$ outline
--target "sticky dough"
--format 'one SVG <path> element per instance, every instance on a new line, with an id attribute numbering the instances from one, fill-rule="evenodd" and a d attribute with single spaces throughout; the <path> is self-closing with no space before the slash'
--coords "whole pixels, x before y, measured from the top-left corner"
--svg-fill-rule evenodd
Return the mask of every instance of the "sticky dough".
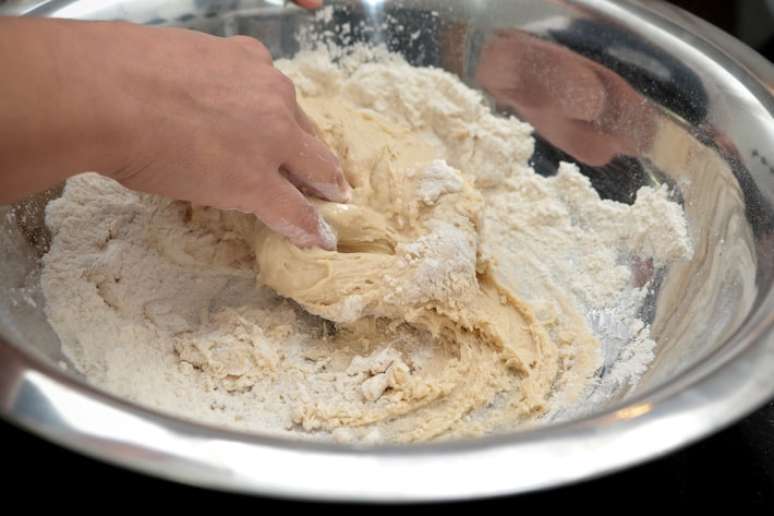
<path id="1" fill-rule="evenodd" d="M 337 324 L 329 344 L 332 355 L 365 343 L 382 351 L 371 359 L 388 365 L 366 368 L 370 377 L 362 386 L 363 397 L 380 403 L 355 404 L 315 403 L 300 407 L 295 421 L 309 430 L 331 430 L 382 422 L 393 441 L 426 440 L 453 430 L 458 434 L 475 433 L 483 428 L 514 423 L 543 410 L 559 370 L 557 346 L 527 305 L 490 274 L 490 263 L 479 255 L 482 196 L 464 174 L 445 163 L 442 148 L 418 132 L 369 111 L 357 109 L 341 96 L 300 97 L 300 104 L 319 127 L 321 135 L 338 155 L 354 192 L 351 204 L 316 202 L 320 211 L 338 234 L 338 249 L 334 252 L 317 249 L 301 249 L 262 226 L 255 230 L 255 253 L 259 282 L 300 304 L 307 311 Z M 413 332 L 412 346 L 425 346 L 433 356 L 424 366 L 411 366 L 389 344 L 394 336 Z M 463 421 L 467 414 L 494 403 L 507 408 L 487 418 Z M 385 353 L 395 356 L 385 362 Z"/>

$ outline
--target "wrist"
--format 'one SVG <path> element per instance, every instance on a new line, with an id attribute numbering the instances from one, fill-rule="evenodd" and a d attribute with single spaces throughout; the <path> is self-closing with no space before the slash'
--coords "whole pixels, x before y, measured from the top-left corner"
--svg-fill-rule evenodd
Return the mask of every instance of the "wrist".
<path id="1" fill-rule="evenodd" d="M 115 22 L 82 22 L 77 30 L 78 40 L 69 50 L 69 56 L 61 62 L 72 64 L 72 105 L 78 106 L 83 134 L 79 141 L 81 147 L 77 153 L 81 156 L 86 170 L 99 172 L 110 177 L 117 177 L 129 166 L 137 152 L 135 146 L 139 128 L 143 125 L 140 116 L 142 109 L 138 102 L 141 93 L 136 90 L 131 71 L 137 68 L 144 56 L 131 56 L 131 40 L 126 33 L 134 28 L 129 23 Z"/>
<path id="2" fill-rule="evenodd" d="M 8 80 L 0 81 L 0 202 L 10 202 L 52 186 L 75 174 L 86 171 L 96 171 L 110 175 L 126 167 L 134 152 L 133 144 L 141 118 L 135 113 L 137 101 L 132 97 L 132 89 L 124 83 L 141 58 L 127 51 L 123 35 L 129 24 L 0 17 L 0 69 Z"/>

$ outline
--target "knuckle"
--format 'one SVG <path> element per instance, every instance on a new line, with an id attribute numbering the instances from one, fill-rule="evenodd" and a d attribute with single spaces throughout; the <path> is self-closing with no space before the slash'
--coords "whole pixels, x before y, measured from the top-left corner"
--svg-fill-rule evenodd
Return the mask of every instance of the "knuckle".
<path id="1" fill-rule="evenodd" d="M 307 233 L 312 234 L 316 233 L 319 229 L 319 212 L 309 202 L 300 197 L 296 201 L 293 205 L 293 218 L 297 226 L 305 230 Z"/>
<path id="2" fill-rule="evenodd" d="M 279 113 L 274 120 L 274 132 L 280 140 L 286 142 L 296 138 L 297 126 L 290 116 L 286 113 Z"/>
<path id="3" fill-rule="evenodd" d="M 265 137 L 262 146 L 267 157 L 271 157 L 271 161 L 276 164 L 282 163 L 287 157 L 291 143 L 297 141 L 299 137 L 298 132 L 300 130 L 288 110 L 284 105 L 279 104 L 278 106 L 269 110 L 265 111 L 262 117 L 262 123 L 265 127 L 264 132 Z"/>
<path id="4" fill-rule="evenodd" d="M 291 79 L 279 71 L 275 70 L 275 73 L 273 77 L 273 85 L 277 92 L 283 97 L 287 99 L 291 99 L 295 100 L 296 93 L 295 92 L 295 86 Z"/>
<path id="5" fill-rule="evenodd" d="M 258 40 L 252 37 L 241 35 L 229 37 L 229 40 L 258 57 L 262 61 L 269 63 L 272 62 L 271 52 Z"/>

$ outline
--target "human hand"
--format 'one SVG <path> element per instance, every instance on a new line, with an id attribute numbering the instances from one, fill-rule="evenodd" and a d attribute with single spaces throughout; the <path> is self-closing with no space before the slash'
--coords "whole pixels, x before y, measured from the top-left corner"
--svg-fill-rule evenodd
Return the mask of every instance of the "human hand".
<path id="1" fill-rule="evenodd" d="M 323 0 L 293 0 L 293 2 L 299 6 L 308 9 L 313 9 L 321 7 L 323 3 Z"/>
<path id="2" fill-rule="evenodd" d="M 335 236 L 301 192 L 344 203 L 351 193 L 334 154 L 315 135 L 315 128 L 297 104 L 293 83 L 273 67 L 269 51 L 254 39 L 243 37 L 225 39 L 181 29 L 153 28 L 114 22 L 85 22 L 24 17 L 0 17 L 0 67 L 11 80 L 0 81 L 0 203 L 14 202 L 83 171 L 97 171 L 114 178 L 133 189 L 224 209 L 253 213 L 268 226 L 301 246 L 335 247 Z M 298 3 L 312 8 L 320 2 L 307 0 Z"/>
<path id="3" fill-rule="evenodd" d="M 124 142 L 117 150 L 116 167 L 106 173 L 129 188 L 222 209 L 253 213 L 271 229 L 286 236 L 299 246 L 317 246 L 333 250 L 336 245 L 335 235 L 302 192 L 335 202 L 348 202 L 351 192 L 335 156 L 316 135 L 316 129 L 296 102 L 294 86 L 290 80 L 273 67 L 269 51 L 255 39 L 240 36 L 224 39 L 186 30 L 145 28 L 118 23 L 112 30 L 121 34 L 111 53 L 116 64 L 116 99 L 122 103 L 114 108 L 121 113 Z"/>

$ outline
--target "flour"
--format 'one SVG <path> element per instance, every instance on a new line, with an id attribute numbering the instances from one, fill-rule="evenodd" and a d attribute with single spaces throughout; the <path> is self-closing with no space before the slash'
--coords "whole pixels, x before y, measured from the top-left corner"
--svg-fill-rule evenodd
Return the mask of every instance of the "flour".
<path id="1" fill-rule="evenodd" d="M 354 188 L 353 204 L 345 207 L 320 202 L 320 210 L 339 234 L 340 252 L 299 251 L 246 216 L 138 194 L 93 173 L 70 179 L 62 196 L 47 207 L 46 221 L 54 236 L 41 278 L 49 318 L 69 359 L 93 384 L 132 401 L 189 419 L 248 431 L 350 443 L 409 442 L 506 430 L 538 418 L 563 419 L 588 409 L 625 386 L 634 384 L 652 358 L 653 340 L 638 314 L 655 271 L 692 255 L 683 213 L 665 187 L 642 187 L 633 206 L 601 199 L 575 165 L 563 163 L 554 177 L 542 178 L 527 165 L 533 149 L 530 126 L 515 119 L 494 116 L 479 95 L 446 71 L 413 67 L 385 50 L 357 47 L 351 50 L 302 52 L 295 60 L 276 63 L 297 85 L 300 100 L 338 154 Z"/>
<path id="2" fill-rule="evenodd" d="M 417 186 L 417 195 L 426 205 L 432 205 L 438 200 L 440 196 L 449 193 L 457 193 L 462 191 L 464 184 L 459 171 L 451 167 L 444 160 L 434 160 L 431 164 L 423 169 L 420 173 L 416 174 L 410 174 L 409 177 L 420 176 Z"/>

